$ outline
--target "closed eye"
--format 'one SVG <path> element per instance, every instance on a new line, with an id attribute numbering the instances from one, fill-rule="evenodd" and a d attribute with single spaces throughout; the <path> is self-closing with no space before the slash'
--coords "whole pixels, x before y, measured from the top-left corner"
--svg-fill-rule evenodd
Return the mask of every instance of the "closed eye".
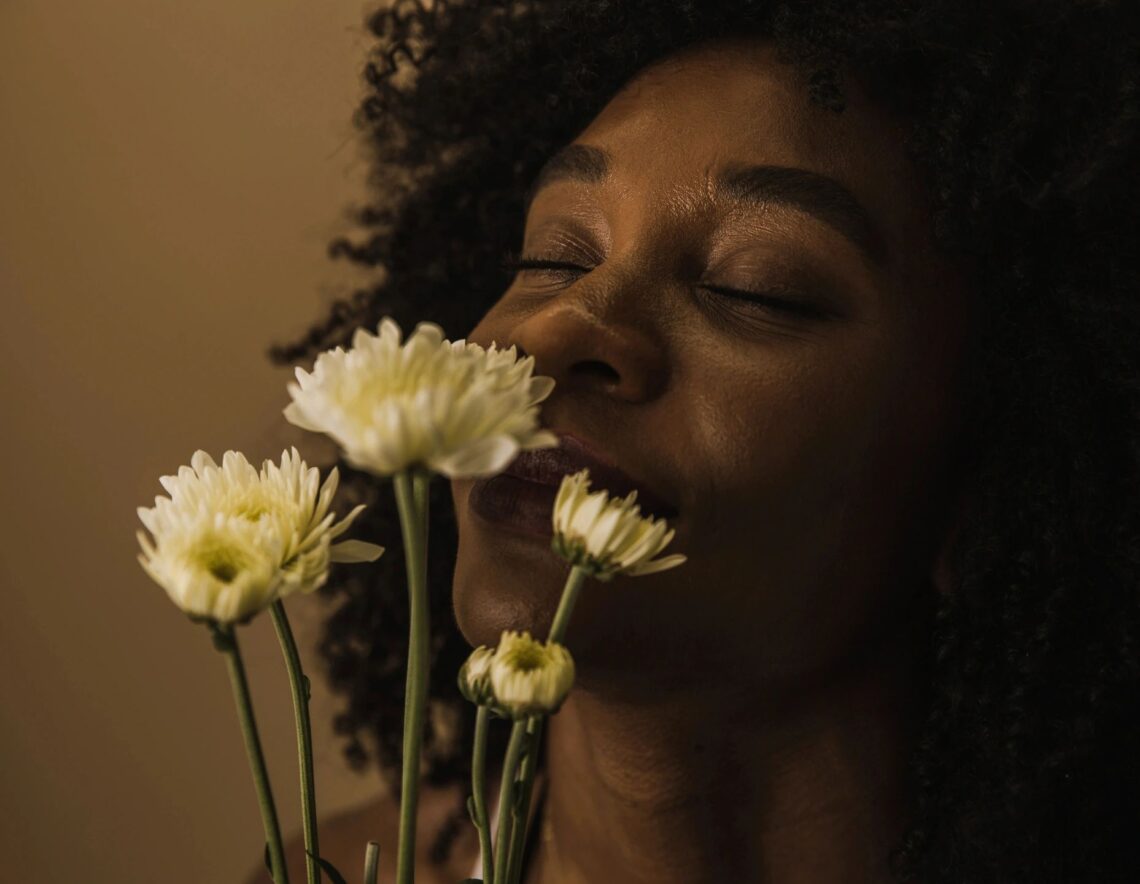
<path id="1" fill-rule="evenodd" d="M 722 286 L 706 285 L 698 286 L 703 289 L 728 298 L 753 304 L 759 307 L 777 310 L 805 319 L 814 318 L 826 318 L 827 312 L 801 297 L 794 289 L 782 286 L 772 287 L 761 293 Z M 781 292 L 788 292 L 792 297 L 780 297 Z"/>
<path id="2" fill-rule="evenodd" d="M 576 271 L 583 273 L 589 272 L 590 268 L 586 268 L 566 262 L 562 262 L 535 258 L 523 258 L 513 259 L 509 257 L 503 263 L 503 269 L 509 272 L 518 272 L 526 270 L 539 270 L 543 269 Z"/>
<path id="3" fill-rule="evenodd" d="M 776 310 L 801 318 L 825 318 L 829 315 L 827 311 L 804 299 L 795 289 L 785 286 L 768 287 L 764 292 L 758 292 L 717 285 L 700 284 L 698 288 L 733 300 L 746 302 L 759 308 Z M 583 267 L 572 263 L 541 258 L 508 256 L 501 266 L 508 272 L 515 273 L 531 270 L 544 270 L 562 274 L 588 274 L 592 268 Z M 783 297 L 781 293 L 787 293 L 791 297 Z"/>

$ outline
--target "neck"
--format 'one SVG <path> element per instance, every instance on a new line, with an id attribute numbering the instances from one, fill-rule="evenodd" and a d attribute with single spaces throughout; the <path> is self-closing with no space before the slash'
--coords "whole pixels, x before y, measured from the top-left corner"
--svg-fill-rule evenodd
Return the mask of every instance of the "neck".
<path id="1" fill-rule="evenodd" d="M 913 672 L 912 660 L 900 653 L 867 662 L 793 702 L 760 700 L 763 690 L 720 690 L 684 691 L 637 702 L 590 690 L 575 691 L 549 723 L 543 831 L 527 875 L 527 884 L 570 884 L 603 881 L 625 884 L 720 881 L 792 884 L 873 884 L 890 880 L 886 857 L 903 831 L 910 800 L 905 765 L 913 740 L 914 683 L 900 673 Z"/>

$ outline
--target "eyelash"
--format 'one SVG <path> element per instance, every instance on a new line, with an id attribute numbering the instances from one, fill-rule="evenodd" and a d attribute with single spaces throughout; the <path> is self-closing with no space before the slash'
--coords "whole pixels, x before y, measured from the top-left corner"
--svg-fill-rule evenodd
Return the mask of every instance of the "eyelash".
<path id="1" fill-rule="evenodd" d="M 823 315 L 821 310 L 812 305 L 801 301 L 781 298 L 768 293 L 753 292 L 729 287 L 704 285 L 700 287 L 710 292 L 765 308 L 778 310 L 802 318 L 819 318 Z M 589 269 L 565 262 L 509 254 L 502 263 L 503 270 L 513 274 L 527 270 L 549 270 L 554 271 L 588 273 Z"/>

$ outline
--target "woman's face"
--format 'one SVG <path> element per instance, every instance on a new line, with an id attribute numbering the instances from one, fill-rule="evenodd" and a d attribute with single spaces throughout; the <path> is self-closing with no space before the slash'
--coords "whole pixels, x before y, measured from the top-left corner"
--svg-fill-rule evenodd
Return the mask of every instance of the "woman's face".
<path id="1" fill-rule="evenodd" d="M 527 212 L 522 255 L 566 265 L 558 270 L 523 270 L 467 338 L 473 342 L 520 346 L 557 385 L 542 410 L 543 425 L 580 437 L 677 508 L 675 538 L 666 550 L 689 557 L 682 566 L 652 575 L 586 584 L 568 633 L 582 684 L 715 678 L 752 686 L 821 676 L 856 651 L 903 629 L 905 603 L 931 591 L 929 573 L 939 544 L 958 399 L 955 382 L 967 323 L 966 297 L 957 273 L 933 250 L 922 186 L 904 151 L 900 127 L 846 81 L 847 109 L 839 114 L 810 104 L 803 81 L 765 43 L 736 41 L 698 47 L 645 71 L 611 100 L 546 174 Z M 460 535 L 454 589 L 458 624 L 471 643 L 494 644 L 503 628 L 527 629 L 544 638 L 567 572 L 547 541 L 486 520 L 470 506 L 472 479 L 452 482 Z"/>

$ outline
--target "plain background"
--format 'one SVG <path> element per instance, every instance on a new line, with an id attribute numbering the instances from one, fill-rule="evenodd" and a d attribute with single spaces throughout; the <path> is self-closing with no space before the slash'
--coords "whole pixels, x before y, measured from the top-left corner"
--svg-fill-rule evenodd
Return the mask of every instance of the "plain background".
<path id="1" fill-rule="evenodd" d="M 0 878 L 31 884 L 80 881 L 92 884 L 237 884 L 259 860 L 263 834 L 225 669 L 204 628 L 190 624 L 137 565 L 136 510 L 162 492 L 157 478 L 188 462 L 193 450 L 240 449 L 256 463 L 295 443 L 311 463 L 324 463 L 329 450 L 283 421 L 290 370 L 271 366 L 263 353 L 270 342 L 291 338 L 365 277 L 325 255 L 328 239 L 352 231 L 344 210 L 365 199 L 366 155 L 350 118 L 363 89 L 360 74 L 371 39 L 363 23 L 372 4 L 356 0 L 193 1 L 87 0 L 62 5 L 33 0 L 0 2 L 0 355 L 4 417 L 0 443 L 4 495 L 0 635 Z M 240 631 L 284 830 L 299 828 L 292 711 L 279 650 L 267 617 Z M 319 803 L 325 814 L 376 796 L 380 781 L 348 770 L 330 726 L 336 702 L 315 677 L 314 713 Z M 310 596 L 289 607 L 308 661 L 322 605 Z"/>

